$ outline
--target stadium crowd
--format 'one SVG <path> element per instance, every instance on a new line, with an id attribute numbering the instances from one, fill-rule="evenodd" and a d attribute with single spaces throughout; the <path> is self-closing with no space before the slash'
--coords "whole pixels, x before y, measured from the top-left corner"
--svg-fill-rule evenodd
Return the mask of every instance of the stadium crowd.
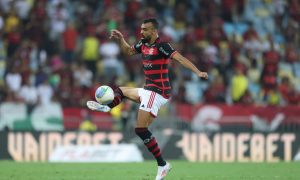
<path id="1" fill-rule="evenodd" d="M 208 72 L 210 77 L 208 81 L 199 79 L 190 71 L 172 62 L 170 66 L 170 77 L 173 87 L 173 101 L 177 102 L 194 104 L 201 103 L 224 103 L 231 104 L 235 103 L 265 105 L 300 105 L 300 0 L 294 0 L 167 0 L 134 0 L 130 1 L 106 0 L 79 0 L 75 1 L 61 0 L 0 0 L 0 101 L 23 101 L 30 106 L 51 101 L 58 101 L 64 106 L 79 106 L 84 107 L 87 100 L 93 98 L 94 91 L 100 84 L 136 86 L 143 86 L 142 66 L 139 56 L 127 57 L 122 54 L 118 45 L 109 39 L 110 31 L 116 28 L 123 32 L 131 44 L 137 42 L 140 37 L 140 24 L 144 18 L 155 17 L 160 21 L 160 39 L 171 42 L 173 47 L 196 64 L 198 68 Z"/>

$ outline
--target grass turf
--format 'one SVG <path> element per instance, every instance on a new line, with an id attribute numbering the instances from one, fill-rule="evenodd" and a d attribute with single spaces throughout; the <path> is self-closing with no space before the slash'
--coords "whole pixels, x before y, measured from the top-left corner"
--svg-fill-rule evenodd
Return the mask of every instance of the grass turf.
<path id="1" fill-rule="evenodd" d="M 156 171 L 156 163 L 153 161 L 148 161 L 141 163 L 18 163 L 11 161 L 0 161 L 0 179 L 9 180 L 7 179 L 36 180 L 34 179 L 43 180 L 51 179 L 60 180 L 79 180 L 83 179 L 91 180 L 95 179 L 100 180 L 151 180 L 155 179 Z M 267 179 L 271 180 L 276 179 L 300 179 L 300 163 L 218 163 L 193 163 L 185 161 L 170 161 L 173 167 L 172 171 L 168 175 L 166 179 L 169 180 L 186 180 L 229 179 L 250 179 L 254 180 L 261 179 Z"/>

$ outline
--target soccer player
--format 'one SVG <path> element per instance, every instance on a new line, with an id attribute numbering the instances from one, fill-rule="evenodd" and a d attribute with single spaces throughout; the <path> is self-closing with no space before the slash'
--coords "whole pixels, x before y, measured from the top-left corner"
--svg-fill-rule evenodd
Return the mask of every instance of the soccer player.
<path id="1" fill-rule="evenodd" d="M 191 69 L 195 73 L 200 77 L 206 79 L 208 78 L 208 74 L 197 69 L 187 58 L 183 57 L 180 53 L 173 49 L 169 43 L 161 42 L 158 33 L 158 23 L 156 19 L 150 18 L 152 19 L 145 19 L 141 26 L 141 31 L 142 39 L 136 44 L 132 46 L 129 45 L 124 38 L 122 33 L 117 30 L 112 30 L 110 38 L 115 39 L 118 41 L 123 52 L 128 55 L 141 54 L 143 67 L 145 78 L 145 85 L 143 88 L 123 87 L 119 87 L 114 90 L 115 97 L 112 103 L 105 105 L 100 104 L 94 101 L 88 101 L 87 106 L 93 110 L 105 112 L 109 112 L 112 108 L 116 106 L 121 102 L 123 98 L 127 98 L 138 103 L 140 103 L 136 125 L 135 132 L 143 141 L 145 145 L 155 158 L 157 160 L 158 168 L 156 179 L 157 180 L 163 179 L 171 169 L 170 163 L 166 162 L 162 156 L 159 145 L 157 143 L 156 139 L 148 129 L 148 127 L 156 116 L 161 106 L 168 102 L 171 94 L 171 88 L 168 75 L 168 66 L 170 59 L 177 61 L 187 68 Z"/>

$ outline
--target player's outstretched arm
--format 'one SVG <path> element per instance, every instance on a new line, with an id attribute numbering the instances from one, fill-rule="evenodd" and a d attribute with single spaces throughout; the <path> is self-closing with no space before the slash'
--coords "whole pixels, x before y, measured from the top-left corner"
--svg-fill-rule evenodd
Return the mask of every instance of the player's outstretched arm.
<path id="1" fill-rule="evenodd" d="M 129 44 L 128 44 L 124 38 L 122 33 L 119 31 L 115 29 L 114 28 L 111 32 L 110 39 L 114 39 L 118 40 L 119 43 L 121 48 L 122 52 L 128 55 L 132 55 L 136 54 L 136 51 L 131 48 Z"/>
<path id="2" fill-rule="evenodd" d="M 190 69 L 200 77 L 206 79 L 208 79 L 208 75 L 207 72 L 202 72 L 189 60 L 183 56 L 178 52 L 177 52 L 173 55 L 172 59 L 173 59 L 179 62 L 180 63 L 185 67 Z"/>

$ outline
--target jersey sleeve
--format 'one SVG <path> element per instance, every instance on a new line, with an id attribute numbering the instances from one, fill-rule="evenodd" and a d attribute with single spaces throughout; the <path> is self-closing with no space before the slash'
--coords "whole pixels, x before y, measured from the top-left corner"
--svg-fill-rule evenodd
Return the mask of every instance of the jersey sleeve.
<path id="1" fill-rule="evenodd" d="M 172 58 L 173 54 L 174 55 L 176 51 L 169 43 L 161 43 L 158 49 L 161 54 L 166 58 Z"/>
<path id="2" fill-rule="evenodd" d="M 131 48 L 137 52 L 137 53 L 141 53 L 142 41 L 140 40 L 139 42 L 131 46 Z"/>

